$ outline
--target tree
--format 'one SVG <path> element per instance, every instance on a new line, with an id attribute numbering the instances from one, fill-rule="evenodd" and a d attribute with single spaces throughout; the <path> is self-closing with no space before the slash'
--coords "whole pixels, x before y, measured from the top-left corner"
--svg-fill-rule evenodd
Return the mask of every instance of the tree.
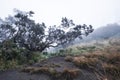
<path id="1" fill-rule="evenodd" d="M 82 25 L 76 25 L 73 21 L 66 18 L 67 17 L 62 18 L 61 23 L 59 26 L 55 26 L 57 25 L 47 27 L 45 24 L 46 23 L 35 23 L 35 21 L 31 19 L 31 18 L 34 13 L 33 11 L 25 12 L 24 12 L 17 10 L 15 15 L 13 17 L 7 18 L 7 21 L 11 21 L 8 19 L 12 19 L 12 20 L 13 21 L 8 23 L 10 24 L 3 23 L 0 28 L 1 30 L 2 31 L 4 30 L 5 33 L 5 31 L 9 31 L 5 34 L 7 35 L 11 35 L 6 37 L 9 37 L 5 39 L 10 39 L 20 47 L 23 47 L 31 51 L 39 51 L 41 52 L 47 48 L 51 47 L 55 47 L 60 45 L 64 45 L 73 41 L 77 38 L 82 38 L 82 35 L 84 35 L 86 36 L 93 32 L 92 26 L 90 25 L 88 26 L 84 24 Z M 4 28 L 1 27 L 4 26 Z"/>

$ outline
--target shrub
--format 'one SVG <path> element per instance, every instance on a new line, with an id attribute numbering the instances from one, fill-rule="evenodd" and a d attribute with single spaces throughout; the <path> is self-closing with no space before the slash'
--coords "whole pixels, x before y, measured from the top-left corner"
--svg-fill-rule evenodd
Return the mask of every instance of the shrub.
<path id="1" fill-rule="evenodd" d="M 13 60 L 9 61 L 0 60 L 0 70 L 2 70 L 13 69 L 18 67 L 18 63 L 17 60 Z"/>

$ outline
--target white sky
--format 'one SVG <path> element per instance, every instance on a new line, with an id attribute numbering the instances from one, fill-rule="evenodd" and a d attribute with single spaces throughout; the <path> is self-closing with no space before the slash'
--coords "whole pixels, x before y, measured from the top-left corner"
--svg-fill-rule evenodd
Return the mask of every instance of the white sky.
<path id="1" fill-rule="evenodd" d="M 35 12 L 34 19 L 38 22 L 44 22 L 48 25 L 59 25 L 62 17 L 66 17 L 73 20 L 75 23 L 84 24 L 91 24 L 95 28 L 106 25 L 106 24 L 113 23 L 120 23 L 120 0 L 0 0 L 0 16 L 2 19 L 8 16 L 8 14 L 13 14 L 13 9 L 15 8 L 19 9 L 23 11 L 29 11 L 31 10 Z"/>

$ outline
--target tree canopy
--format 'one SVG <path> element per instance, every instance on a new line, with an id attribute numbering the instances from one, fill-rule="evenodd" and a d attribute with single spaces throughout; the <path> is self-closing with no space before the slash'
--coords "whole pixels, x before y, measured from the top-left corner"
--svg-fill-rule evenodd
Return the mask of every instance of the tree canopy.
<path id="1" fill-rule="evenodd" d="M 36 23 L 32 18 L 34 13 L 33 11 L 25 12 L 17 10 L 16 9 L 16 14 L 14 16 L 10 16 L 5 19 L 3 22 L 1 19 L 0 30 L 0 41 L 2 42 L 6 40 L 12 40 L 17 46 L 26 48 L 27 49 L 31 51 L 39 51 L 41 52 L 47 48 L 51 47 L 55 47 L 60 45 L 64 45 L 69 43 L 77 38 L 78 38 L 82 39 L 82 35 L 84 35 L 86 36 L 93 32 L 93 29 L 91 25 L 87 26 L 86 24 L 80 25 L 79 23 L 78 25 L 73 22 L 73 20 L 71 20 L 65 17 L 62 18 L 61 23 L 60 25 L 46 26 L 44 22 L 42 23 Z"/>

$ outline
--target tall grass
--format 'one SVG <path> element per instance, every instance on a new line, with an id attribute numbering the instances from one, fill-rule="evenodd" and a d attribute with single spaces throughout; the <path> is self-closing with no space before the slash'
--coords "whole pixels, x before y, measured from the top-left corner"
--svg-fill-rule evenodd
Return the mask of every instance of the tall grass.
<path id="1" fill-rule="evenodd" d="M 92 70 L 97 76 L 99 76 L 98 78 L 101 80 L 105 80 L 103 79 L 110 80 L 108 79 L 113 80 L 119 80 L 120 78 L 120 39 L 110 39 L 105 41 L 94 43 L 88 43 L 88 45 L 87 44 L 84 44 L 84 46 L 79 45 L 71 47 L 69 47 L 73 49 L 78 48 L 80 50 L 82 49 L 86 51 L 81 55 L 77 55 L 73 57 L 72 56 L 68 57 L 70 56 L 65 57 L 65 60 L 68 61 L 72 62 L 77 66 L 80 68 Z M 93 47 L 94 46 L 96 47 L 93 49 L 91 48 L 93 51 L 87 51 L 87 49 L 89 49 L 92 44 Z M 90 46 L 89 44 L 91 44 Z M 100 45 L 101 44 L 103 45 Z"/>

